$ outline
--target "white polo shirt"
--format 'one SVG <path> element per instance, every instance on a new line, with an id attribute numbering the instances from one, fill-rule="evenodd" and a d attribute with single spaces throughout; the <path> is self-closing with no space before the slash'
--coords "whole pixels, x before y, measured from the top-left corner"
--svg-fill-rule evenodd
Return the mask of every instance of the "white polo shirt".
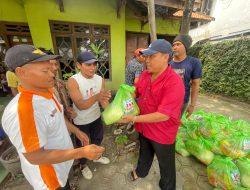
<path id="1" fill-rule="evenodd" d="M 73 160 L 68 161 L 57 164 L 45 165 L 32 165 L 23 155 L 23 153 L 31 152 L 39 149 L 43 147 L 45 149 L 56 149 L 60 150 L 67 149 L 72 149 L 73 145 L 71 140 L 65 123 L 62 104 L 60 105 L 51 91 L 45 93 L 28 91 L 20 86 L 18 89 L 20 93 L 13 98 L 4 111 L 2 121 L 3 128 L 6 133 L 17 150 L 20 158 L 22 170 L 26 178 L 35 190 L 41 190 L 54 189 L 65 186 L 68 178 L 68 174 L 73 162 Z"/>

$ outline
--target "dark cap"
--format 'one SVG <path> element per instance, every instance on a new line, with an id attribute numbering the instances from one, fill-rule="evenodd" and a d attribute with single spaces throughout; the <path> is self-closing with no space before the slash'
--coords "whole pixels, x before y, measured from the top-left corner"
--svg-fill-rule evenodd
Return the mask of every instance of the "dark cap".
<path id="1" fill-rule="evenodd" d="M 94 55 L 90 52 L 86 51 L 82 52 L 78 55 L 77 60 L 78 63 L 90 64 L 93 63 L 98 62 L 98 61 Z"/>
<path id="2" fill-rule="evenodd" d="M 173 43 L 177 41 L 181 42 L 185 47 L 186 51 L 191 47 L 192 42 L 192 38 L 188 35 L 184 35 L 180 34 L 181 35 L 176 36 L 174 40 L 173 39 Z"/>
<path id="3" fill-rule="evenodd" d="M 59 55 L 48 55 L 31 45 L 23 44 L 21 44 L 19 45 L 14 46 L 7 50 L 5 57 L 5 63 L 9 70 L 14 72 L 17 67 L 20 67 L 28 63 L 30 63 L 41 62 L 56 59 L 58 59 L 62 57 Z"/>
<path id="4" fill-rule="evenodd" d="M 159 39 L 154 41 L 149 45 L 149 47 L 148 48 L 141 51 L 140 52 L 144 55 L 150 55 L 158 53 L 165 53 L 171 55 L 172 55 L 172 45 L 167 41 L 163 39 Z"/>

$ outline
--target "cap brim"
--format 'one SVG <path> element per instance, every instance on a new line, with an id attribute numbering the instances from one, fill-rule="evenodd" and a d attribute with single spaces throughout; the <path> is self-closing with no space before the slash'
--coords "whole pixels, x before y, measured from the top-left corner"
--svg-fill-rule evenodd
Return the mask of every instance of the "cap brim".
<path id="1" fill-rule="evenodd" d="M 158 53 L 158 51 L 153 50 L 148 48 L 148 49 L 141 50 L 140 53 L 147 56 L 148 55 L 152 55 Z"/>
<path id="2" fill-rule="evenodd" d="M 89 64 L 94 63 L 99 61 L 96 59 L 91 59 L 82 63 L 87 64 Z"/>
<path id="3" fill-rule="evenodd" d="M 62 57 L 59 55 L 45 55 L 43 56 L 42 56 L 34 60 L 30 61 L 30 63 L 38 62 L 42 62 L 50 60 L 58 59 Z"/>

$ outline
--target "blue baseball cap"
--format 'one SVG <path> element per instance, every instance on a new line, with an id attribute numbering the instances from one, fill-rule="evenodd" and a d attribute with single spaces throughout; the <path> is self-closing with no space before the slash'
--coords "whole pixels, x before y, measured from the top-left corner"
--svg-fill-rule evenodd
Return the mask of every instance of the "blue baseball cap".
<path id="1" fill-rule="evenodd" d="M 98 62 L 98 61 L 94 55 L 90 52 L 89 51 L 85 51 L 83 52 L 82 52 L 78 55 L 77 60 L 77 62 L 81 64 L 82 63 L 86 64 L 90 64 L 93 63 Z"/>
<path id="2" fill-rule="evenodd" d="M 171 55 L 172 55 L 172 46 L 169 42 L 164 39 L 160 39 L 153 41 L 149 46 L 148 48 L 140 51 L 140 53 L 147 56 L 148 55 L 152 55 L 158 53 L 165 53 Z"/>

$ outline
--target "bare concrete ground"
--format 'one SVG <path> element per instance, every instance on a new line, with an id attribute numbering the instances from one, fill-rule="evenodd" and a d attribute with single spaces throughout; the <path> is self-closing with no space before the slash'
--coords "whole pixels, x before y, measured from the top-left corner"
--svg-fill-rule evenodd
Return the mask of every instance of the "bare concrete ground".
<path id="1" fill-rule="evenodd" d="M 136 133 L 129 135 L 129 140 L 137 142 L 137 146 L 134 151 L 124 154 L 122 151 L 122 147 L 116 145 L 113 132 L 116 127 L 105 127 L 105 137 L 103 144 L 106 149 L 105 155 L 109 157 L 112 162 L 108 165 L 102 165 L 91 162 L 89 162 L 89 166 L 93 172 L 94 176 L 92 180 L 86 180 L 78 173 L 74 174 L 79 176 L 78 185 L 78 189 L 85 190 L 159 190 L 158 184 L 160 177 L 158 163 L 157 159 L 155 158 L 151 169 L 148 176 L 146 178 L 137 180 L 136 182 L 132 183 L 127 180 L 127 173 L 133 169 L 136 165 L 138 154 L 138 142 Z M 206 166 L 202 164 L 193 157 L 183 157 L 177 154 L 176 155 L 176 162 L 177 190 L 211 190 L 214 188 L 208 184 L 206 169 Z M 196 109 L 202 109 L 207 112 L 212 112 L 229 116 L 233 119 L 243 119 L 250 122 L 250 105 L 245 103 L 217 96 L 212 96 L 200 95 Z M 25 180 L 21 180 L 10 181 L 3 189 L 10 190 L 27 190 L 32 189 Z M 126 134 L 125 130 L 124 134 Z"/>

